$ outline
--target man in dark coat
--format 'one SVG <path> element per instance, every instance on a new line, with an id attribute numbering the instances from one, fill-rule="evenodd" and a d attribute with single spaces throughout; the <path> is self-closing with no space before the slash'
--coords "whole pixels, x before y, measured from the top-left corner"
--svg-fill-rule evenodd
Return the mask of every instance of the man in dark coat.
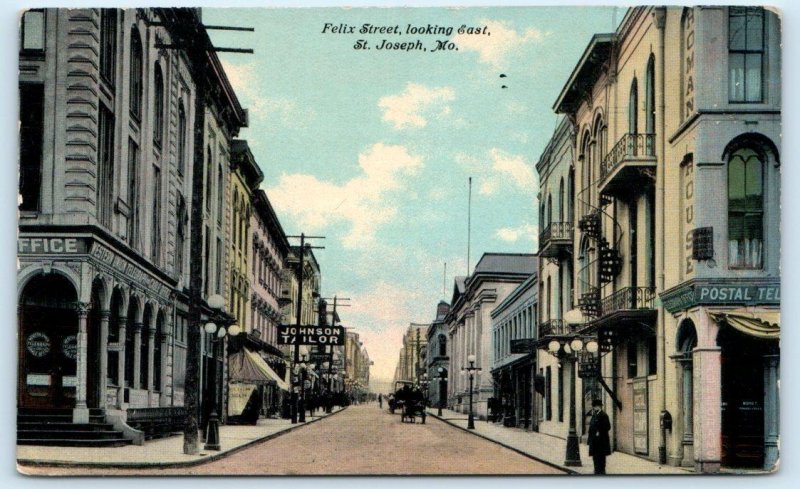
<path id="1" fill-rule="evenodd" d="M 611 454 L 609 432 L 611 427 L 608 415 L 602 409 L 602 401 L 598 399 L 593 399 L 592 404 L 591 419 L 589 425 L 588 439 L 589 455 L 593 458 L 595 474 L 606 474 L 606 457 Z"/>

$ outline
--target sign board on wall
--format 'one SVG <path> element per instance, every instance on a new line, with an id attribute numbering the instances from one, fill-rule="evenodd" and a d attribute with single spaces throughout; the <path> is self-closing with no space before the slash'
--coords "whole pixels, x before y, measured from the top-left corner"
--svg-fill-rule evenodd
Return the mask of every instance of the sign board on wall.
<path id="1" fill-rule="evenodd" d="M 757 304 L 768 305 L 780 305 L 780 283 L 758 284 L 741 284 L 705 282 L 703 283 L 692 283 L 675 290 L 668 291 L 661 296 L 662 304 L 668 312 L 672 313 L 698 305 L 735 305 L 740 304 L 753 305 Z"/>
<path id="2" fill-rule="evenodd" d="M 279 325 L 278 330 L 278 345 L 333 345 L 335 346 L 344 345 L 345 331 L 342 326 L 299 326 Z"/>
<path id="3" fill-rule="evenodd" d="M 510 345 L 510 352 L 513 354 L 528 354 L 534 351 L 536 347 L 536 339 L 532 338 L 524 338 L 520 339 L 511 340 Z"/>
<path id="4" fill-rule="evenodd" d="M 633 426 L 634 448 L 635 453 L 647 455 L 649 450 L 648 435 L 648 387 L 646 379 L 636 380 L 633 384 Z"/>

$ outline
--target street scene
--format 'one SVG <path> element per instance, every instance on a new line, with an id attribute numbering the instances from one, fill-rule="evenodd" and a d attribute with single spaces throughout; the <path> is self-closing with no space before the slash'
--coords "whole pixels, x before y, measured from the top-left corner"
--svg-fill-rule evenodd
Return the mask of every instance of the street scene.
<path id="1" fill-rule="evenodd" d="M 634 6 L 626 7 L 388 8 L 32 8 L 20 13 L 16 436 L 18 471 L 33 475 L 492 475 L 770 474 L 778 470 L 780 457 L 781 221 L 781 19 L 773 9 L 757 6 Z"/>

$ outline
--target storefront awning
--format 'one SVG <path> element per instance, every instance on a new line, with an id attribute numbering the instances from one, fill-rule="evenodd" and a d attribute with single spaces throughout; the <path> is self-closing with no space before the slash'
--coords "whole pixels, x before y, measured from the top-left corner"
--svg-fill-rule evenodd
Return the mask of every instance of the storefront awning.
<path id="1" fill-rule="evenodd" d="M 245 348 L 229 357 L 229 376 L 231 381 L 236 382 L 275 383 L 281 389 L 287 391 L 289 390 L 288 384 L 276 374 L 268 364 L 257 354 Z"/>
<path id="2" fill-rule="evenodd" d="M 728 312 L 708 313 L 713 320 L 719 323 L 726 323 L 730 326 L 741 332 L 758 338 L 767 339 L 779 339 L 780 335 L 780 311 L 766 311 L 764 310 L 752 312 L 745 309 L 738 309 Z"/>

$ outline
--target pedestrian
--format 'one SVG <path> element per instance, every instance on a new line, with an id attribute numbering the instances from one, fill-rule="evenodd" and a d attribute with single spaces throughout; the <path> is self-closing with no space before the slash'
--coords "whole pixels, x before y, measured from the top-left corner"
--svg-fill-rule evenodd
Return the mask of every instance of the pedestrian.
<path id="1" fill-rule="evenodd" d="M 606 474 L 606 457 L 611 454 L 609 432 L 611 427 L 608 415 L 602 409 L 602 401 L 599 399 L 593 399 L 592 404 L 591 417 L 587 442 L 589 447 L 589 455 L 593 458 L 594 468 L 594 474 Z"/>
<path id="2" fill-rule="evenodd" d="M 380 393 L 378 396 L 379 409 L 382 409 L 382 396 Z"/>

